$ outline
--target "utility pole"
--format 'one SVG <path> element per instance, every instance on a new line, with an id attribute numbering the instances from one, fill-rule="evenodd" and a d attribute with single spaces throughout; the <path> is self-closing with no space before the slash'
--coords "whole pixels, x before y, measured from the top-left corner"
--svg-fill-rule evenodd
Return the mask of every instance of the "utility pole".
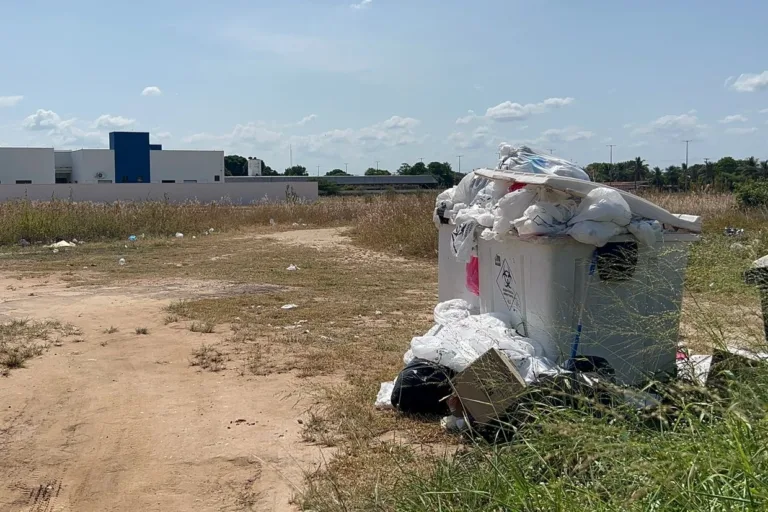
<path id="1" fill-rule="evenodd" d="M 379 162 L 377 159 L 376 164 L 376 170 L 378 173 L 379 167 Z"/>
<path id="2" fill-rule="evenodd" d="M 345 172 L 348 173 L 348 163 L 343 164 L 345 165 Z"/>
<path id="3" fill-rule="evenodd" d="M 319 178 L 320 174 L 320 167 L 322 166 L 318 165 L 317 166 L 317 175 Z"/>
<path id="4" fill-rule="evenodd" d="M 609 179 L 613 180 L 612 179 L 612 156 L 613 148 L 617 145 L 613 144 L 607 144 L 606 146 L 610 148 L 610 154 L 609 173 Z M 594 177 L 593 175 L 593 179 L 594 181 Z"/>
<path id="5" fill-rule="evenodd" d="M 685 142 L 686 146 L 686 156 L 685 160 L 686 168 L 688 167 L 689 147 L 689 144 L 692 140 L 688 139 L 690 140 L 686 140 L 682 141 Z"/>
<path id="6" fill-rule="evenodd" d="M 461 173 L 461 159 L 463 155 L 457 155 L 458 159 L 458 173 Z"/>
<path id="7" fill-rule="evenodd" d="M 293 167 L 292 158 L 292 145 L 289 145 L 290 161 L 290 167 Z"/>
<path id="8" fill-rule="evenodd" d="M 420 160 L 422 164 L 424 159 L 422 156 L 420 159 Z"/>
<path id="9" fill-rule="evenodd" d="M 547 148 L 548 151 L 550 151 L 550 154 L 553 155 L 554 149 L 550 148 Z"/>

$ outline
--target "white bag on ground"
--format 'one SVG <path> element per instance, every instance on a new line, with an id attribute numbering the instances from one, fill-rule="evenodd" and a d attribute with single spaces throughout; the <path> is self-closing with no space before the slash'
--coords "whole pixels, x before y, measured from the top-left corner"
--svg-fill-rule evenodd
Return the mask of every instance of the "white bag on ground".
<path id="1" fill-rule="evenodd" d="M 437 333 L 413 338 L 410 351 L 413 358 L 424 359 L 447 367 L 459 373 L 491 348 L 497 348 L 511 359 L 528 383 L 535 380 L 537 372 L 544 368 L 549 368 L 554 365 L 547 359 L 548 352 L 554 353 L 551 347 L 549 351 L 538 342 L 518 335 L 509 327 L 507 314 L 489 313 L 469 317 L 443 326 Z"/>
<path id="2" fill-rule="evenodd" d="M 395 380 L 391 382 L 387 382 L 381 383 L 380 388 L 376 398 L 375 405 L 376 408 L 382 410 L 387 410 L 394 409 L 392 404 L 391 399 L 395 384 Z"/>
<path id="3" fill-rule="evenodd" d="M 630 222 L 632 217 L 632 213 L 629 206 L 619 192 L 613 189 L 602 187 L 591 190 L 586 197 L 582 199 L 574 217 L 570 221 L 571 225 L 584 221 L 611 222 L 619 226 L 627 226 Z"/>

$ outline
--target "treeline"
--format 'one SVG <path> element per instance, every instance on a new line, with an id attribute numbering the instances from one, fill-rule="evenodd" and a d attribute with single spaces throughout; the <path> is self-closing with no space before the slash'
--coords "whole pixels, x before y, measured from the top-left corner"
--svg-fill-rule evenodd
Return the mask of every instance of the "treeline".
<path id="1" fill-rule="evenodd" d="M 731 157 L 725 157 L 715 162 L 708 161 L 703 164 L 669 166 L 663 169 L 659 167 L 650 168 L 640 156 L 632 160 L 614 163 L 597 162 L 589 164 L 585 169 L 595 182 L 646 182 L 651 186 L 661 190 L 683 191 L 692 190 L 733 191 L 740 185 L 755 181 L 768 180 L 768 160 L 761 161 L 754 157 L 743 159 L 735 159 Z"/>
<path id="2" fill-rule="evenodd" d="M 433 161 L 427 164 L 418 161 L 412 165 L 407 163 L 402 163 L 398 169 L 393 173 L 386 169 L 379 169 L 370 167 L 363 173 L 367 176 L 386 175 L 432 175 L 441 187 L 446 188 L 458 183 L 465 174 L 454 172 L 450 163 Z M 230 176 L 248 176 L 248 159 L 239 155 L 226 155 L 225 160 L 225 175 Z M 281 173 L 274 170 L 262 161 L 261 175 L 266 176 L 311 176 L 305 166 L 295 165 L 287 168 Z M 352 174 L 337 168 L 324 173 L 324 176 L 351 176 Z"/>

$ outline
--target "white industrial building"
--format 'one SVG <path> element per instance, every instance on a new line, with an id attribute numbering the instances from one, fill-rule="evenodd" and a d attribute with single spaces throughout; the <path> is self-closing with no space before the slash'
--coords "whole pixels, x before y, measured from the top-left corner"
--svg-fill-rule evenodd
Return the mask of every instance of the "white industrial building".
<path id="1" fill-rule="evenodd" d="M 224 183 L 225 172 L 223 151 L 164 150 L 160 145 L 149 145 L 149 133 L 139 132 L 112 132 L 110 136 L 110 149 L 86 149 L 67 151 L 55 150 L 51 148 L 22 148 L 0 147 L 0 184 L 40 184 L 73 183 L 91 184 L 104 183 Z"/>

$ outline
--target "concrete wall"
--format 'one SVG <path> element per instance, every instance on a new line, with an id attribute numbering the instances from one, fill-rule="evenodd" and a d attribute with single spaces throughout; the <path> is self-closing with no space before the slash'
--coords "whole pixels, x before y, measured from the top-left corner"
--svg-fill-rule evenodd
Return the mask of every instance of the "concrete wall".
<path id="1" fill-rule="evenodd" d="M 293 194 L 306 201 L 315 201 L 318 196 L 317 183 L 312 182 L 290 183 L 265 183 L 255 184 L 229 184 L 225 183 L 205 184 L 139 184 L 129 183 L 107 184 L 61 184 L 39 185 L 10 185 L 0 184 L 0 201 L 27 198 L 31 200 L 47 201 L 53 198 L 65 200 L 101 202 L 126 201 L 165 200 L 174 202 L 198 201 L 203 203 L 225 201 L 237 204 L 247 204 L 264 201 L 284 201 L 286 197 L 286 187 L 290 187 Z M 51 165 L 53 165 L 53 154 L 51 150 Z"/>
<path id="2" fill-rule="evenodd" d="M 30 180 L 34 184 L 51 184 L 55 183 L 54 160 L 54 148 L 18 148 L 0 147 L 0 184 L 15 184 L 17 180 Z"/>
<path id="3" fill-rule="evenodd" d="M 115 166 L 114 151 L 106 149 L 85 149 L 72 151 L 72 183 L 99 183 L 99 180 L 113 182 L 115 181 Z M 96 177 L 100 172 L 104 176 L 100 178 Z"/>
<path id="4" fill-rule="evenodd" d="M 164 180 L 173 180 L 177 183 L 181 183 L 185 180 L 195 180 L 199 183 L 215 183 L 222 184 L 224 180 L 224 151 L 196 151 L 174 150 L 163 150 L 161 151 L 150 151 L 151 183 L 160 183 Z M 215 176 L 219 176 L 219 182 L 215 182 Z"/>
<path id="5" fill-rule="evenodd" d="M 55 169 L 62 169 L 71 170 L 73 166 L 72 155 L 72 151 L 66 150 L 59 151 L 54 151 Z"/>

